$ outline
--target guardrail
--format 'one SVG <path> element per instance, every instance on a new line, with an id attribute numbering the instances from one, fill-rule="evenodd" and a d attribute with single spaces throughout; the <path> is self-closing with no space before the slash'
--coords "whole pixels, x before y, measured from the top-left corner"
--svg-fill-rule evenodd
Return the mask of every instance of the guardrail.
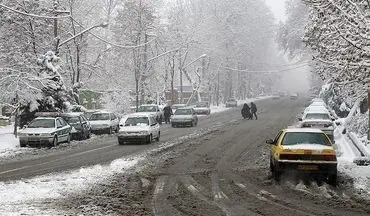
<path id="1" fill-rule="evenodd" d="M 350 132 L 348 133 L 348 137 L 350 140 L 360 153 L 361 155 L 361 157 L 357 158 L 353 161 L 355 164 L 364 166 L 370 165 L 370 155 L 362 144 L 362 143 L 354 133 Z"/>

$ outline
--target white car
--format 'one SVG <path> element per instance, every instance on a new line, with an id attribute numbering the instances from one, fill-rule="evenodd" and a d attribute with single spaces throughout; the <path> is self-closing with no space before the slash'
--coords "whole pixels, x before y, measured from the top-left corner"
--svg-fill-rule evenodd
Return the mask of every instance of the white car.
<path id="1" fill-rule="evenodd" d="M 332 116 L 326 111 L 309 111 L 305 113 L 304 113 L 303 117 L 299 118 L 300 122 L 300 127 L 305 128 L 316 128 L 320 129 L 329 137 L 332 142 L 334 142 L 333 131 L 334 133 L 334 126 L 333 122 L 334 120 Z"/>
<path id="2" fill-rule="evenodd" d="M 210 115 L 211 111 L 209 103 L 205 101 L 206 102 L 198 102 L 193 109 L 194 109 L 195 113 L 199 115 L 205 114 L 203 115 Z"/>
<path id="3" fill-rule="evenodd" d="M 118 133 L 118 143 L 121 145 L 127 142 L 144 142 L 150 144 L 153 140 L 159 141 L 161 132 L 160 127 L 158 123 L 155 118 L 155 115 L 143 113 L 134 113 L 126 116 L 121 120 L 120 125 L 120 129 Z"/>
<path id="4" fill-rule="evenodd" d="M 192 126 L 197 126 L 198 122 L 198 118 L 193 108 L 189 107 L 183 107 L 185 108 L 181 108 L 177 109 L 171 119 L 171 125 L 172 127 L 185 126 L 189 126 L 194 127 Z"/>
<path id="5" fill-rule="evenodd" d="M 144 104 L 140 106 L 139 105 L 137 112 L 144 113 L 152 114 L 154 115 L 157 122 L 161 124 L 163 124 L 162 123 L 164 119 L 164 114 L 163 110 L 161 110 L 159 106 L 155 104 Z"/>
<path id="6" fill-rule="evenodd" d="M 306 107 L 303 113 L 312 112 L 318 111 L 319 112 L 325 112 L 330 113 L 328 109 L 326 107 L 322 106 L 309 106 L 307 107 Z"/>
<path id="7" fill-rule="evenodd" d="M 114 113 L 105 111 L 94 112 L 90 117 L 89 120 L 91 127 L 91 131 L 94 133 L 101 132 L 111 134 L 114 132 L 118 132 L 119 130 L 119 120 L 117 116 Z"/>
<path id="8" fill-rule="evenodd" d="M 55 146 L 62 142 L 66 142 L 69 143 L 71 139 L 71 131 L 72 127 L 61 117 L 37 117 L 28 124 L 24 129 L 19 131 L 18 134 L 20 143 L 20 147 L 26 147 L 27 145 L 32 146 L 40 146 L 45 144 L 51 146 Z"/>
<path id="9" fill-rule="evenodd" d="M 170 107 L 172 108 L 172 112 L 175 113 L 175 111 L 179 108 L 186 107 L 186 104 L 174 104 Z"/>

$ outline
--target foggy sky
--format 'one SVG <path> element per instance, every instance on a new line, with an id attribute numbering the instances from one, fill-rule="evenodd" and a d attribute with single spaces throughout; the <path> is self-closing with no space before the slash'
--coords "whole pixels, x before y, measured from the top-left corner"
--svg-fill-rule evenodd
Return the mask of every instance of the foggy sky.
<path id="1" fill-rule="evenodd" d="M 267 5 L 270 6 L 271 9 L 274 15 L 277 20 L 278 21 L 282 21 L 284 22 L 286 18 L 285 13 L 285 0 L 266 0 Z"/>

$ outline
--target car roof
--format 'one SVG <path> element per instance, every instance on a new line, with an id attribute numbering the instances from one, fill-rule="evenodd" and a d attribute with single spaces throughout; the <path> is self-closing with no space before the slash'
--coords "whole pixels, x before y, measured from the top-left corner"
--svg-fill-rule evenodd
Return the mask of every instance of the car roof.
<path id="1" fill-rule="evenodd" d="M 125 116 L 126 118 L 131 117 L 146 117 L 155 116 L 154 114 L 150 113 L 144 113 L 138 112 L 136 113 L 132 113 L 128 114 Z"/>
<path id="2" fill-rule="evenodd" d="M 80 112 L 73 112 L 69 113 L 62 113 L 61 116 L 74 117 L 76 117 L 84 115 L 84 113 Z"/>
<path id="3" fill-rule="evenodd" d="M 283 130 L 287 133 L 293 133 L 291 132 L 300 133 L 325 133 L 322 130 L 314 128 L 288 128 Z"/>
<path id="4" fill-rule="evenodd" d="M 156 104 L 141 104 L 143 105 L 139 105 L 142 106 L 159 106 Z"/>
<path id="5" fill-rule="evenodd" d="M 100 111 L 97 111 L 91 114 L 108 114 L 113 112 L 102 110 L 98 110 Z"/>
<path id="6" fill-rule="evenodd" d="M 308 110 L 304 113 L 307 114 L 328 114 L 329 116 L 329 111 L 328 110 L 320 109 L 314 109 L 312 110 Z"/>
<path id="7" fill-rule="evenodd" d="M 34 119 L 52 119 L 54 120 L 59 117 L 38 117 Z"/>

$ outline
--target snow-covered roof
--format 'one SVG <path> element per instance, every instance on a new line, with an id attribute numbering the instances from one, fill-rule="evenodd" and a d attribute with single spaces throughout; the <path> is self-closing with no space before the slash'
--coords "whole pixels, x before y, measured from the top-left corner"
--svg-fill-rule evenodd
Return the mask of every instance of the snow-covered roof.
<path id="1" fill-rule="evenodd" d="M 305 114 L 329 114 L 328 110 L 326 109 L 307 109 L 309 110 L 305 110 Z"/>
<path id="2" fill-rule="evenodd" d="M 53 119 L 53 120 L 58 117 L 38 117 L 34 119 Z"/>
<path id="3" fill-rule="evenodd" d="M 319 129 L 313 128 L 289 128 L 285 130 L 288 133 L 298 132 L 301 133 L 325 133 Z"/>
<path id="4" fill-rule="evenodd" d="M 139 113 L 134 113 L 128 114 L 124 117 L 147 117 L 154 116 L 154 114 L 152 113 L 138 112 Z"/>
<path id="5" fill-rule="evenodd" d="M 85 114 L 82 112 L 70 112 L 68 113 L 62 113 L 61 116 L 66 116 L 75 117 Z"/>

